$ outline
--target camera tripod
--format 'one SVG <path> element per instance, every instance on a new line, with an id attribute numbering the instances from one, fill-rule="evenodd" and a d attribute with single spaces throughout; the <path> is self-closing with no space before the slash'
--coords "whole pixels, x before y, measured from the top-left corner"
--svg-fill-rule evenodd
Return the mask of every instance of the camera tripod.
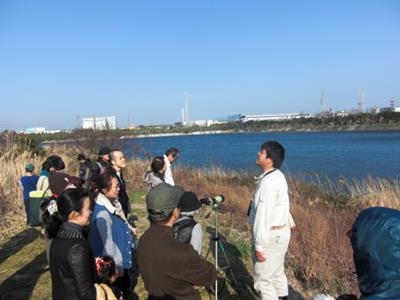
<path id="1" fill-rule="evenodd" d="M 237 285 L 237 281 L 232 268 L 227 257 L 223 244 L 219 236 L 218 229 L 218 215 L 220 207 L 218 203 L 211 204 L 212 211 L 205 217 L 207 219 L 213 211 L 215 218 L 214 234 L 212 235 L 212 239 L 214 242 L 215 267 L 217 272 L 222 271 L 226 272 L 229 271 L 232 279 L 232 283 L 236 286 Z M 224 289 L 225 285 L 225 279 L 223 280 L 223 284 L 219 292 L 218 287 L 218 278 L 215 282 L 214 290 L 215 298 L 217 300 L 218 298 L 218 294 Z M 211 242 L 206 255 L 206 259 L 212 250 L 212 246 Z M 223 266 L 220 266 L 218 262 L 223 260 Z M 218 252 L 220 248 L 220 253 Z"/>

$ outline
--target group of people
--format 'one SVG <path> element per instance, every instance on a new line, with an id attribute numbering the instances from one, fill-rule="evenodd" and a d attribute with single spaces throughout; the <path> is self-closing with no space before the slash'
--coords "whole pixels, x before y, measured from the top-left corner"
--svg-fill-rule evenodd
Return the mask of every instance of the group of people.
<path id="1" fill-rule="evenodd" d="M 53 299 L 136 299 L 133 291 L 137 281 L 139 270 L 150 299 L 200 299 L 199 286 L 214 285 L 217 275 L 215 267 L 201 257 L 201 227 L 193 217 L 202 205 L 196 194 L 175 185 L 170 165 L 181 155 L 177 148 L 168 149 L 164 156 L 155 156 L 143 178 L 149 190 L 146 197 L 147 213 L 150 225 L 137 242 L 135 225 L 127 220 L 131 208 L 122 171 L 127 166 L 122 150 L 110 150 L 105 147 L 99 150 L 99 157 L 95 167 L 81 154 L 78 158 L 81 164 L 78 179 L 61 172 L 66 167 L 59 156 L 51 156 L 43 163 L 40 177 L 33 175 L 34 167 L 28 163 L 25 167 L 27 174 L 20 179 L 23 187 L 34 186 L 48 194 L 51 199 L 44 208 L 43 218 L 46 235 L 49 240 L 49 262 L 52 279 Z M 279 170 L 286 155 L 284 147 L 279 142 L 269 141 L 262 144 L 256 158 L 256 163 L 263 172 L 256 180 L 256 188 L 248 210 L 248 219 L 251 226 L 254 269 L 253 276 L 255 289 L 262 300 L 288 300 L 288 284 L 284 269 L 285 256 L 287 251 L 294 222 L 289 210 L 288 186 L 284 174 Z M 399 242 L 392 232 L 400 232 L 400 213 L 396 211 L 371 209 L 359 215 L 351 232 L 355 263 L 359 277 L 369 275 L 360 281 L 360 289 L 366 295 L 363 299 L 400 299 L 398 280 L 396 253 Z M 389 246 L 395 253 L 387 258 L 379 254 Z M 384 287 L 374 279 L 372 272 L 379 271 L 381 282 L 387 281 Z M 370 245 L 369 240 L 375 229 L 380 236 Z M 389 245 L 382 241 L 382 236 L 392 241 Z M 372 292 L 379 293 L 379 297 L 372 297 Z M 370 269 L 366 265 L 371 263 L 376 267 Z M 384 264 L 390 268 L 380 268 Z M 24 204 L 26 195 L 24 188 Z"/>
<path id="2" fill-rule="evenodd" d="M 201 247 L 202 233 L 201 226 L 195 221 L 194 216 L 202 206 L 196 194 L 190 191 L 186 191 L 181 187 L 175 185 L 170 165 L 175 162 L 181 152 L 176 148 L 169 148 L 163 156 L 155 156 L 151 163 L 151 170 L 144 174 L 144 181 L 149 189 L 146 198 L 147 211 L 150 226 L 139 240 L 137 253 L 139 270 L 150 299 L 177 299 L 200 300 L 200 295 L 198 291 L 199 286 L 212 285 L 215 281 L 217 276 L 215 266 L 201 258 Z"/>
<path id="3" fill-rule="evenodd" d="M 30 211 L 29 206 L 30 192 L 39 191 L 44 198 L 51 198 L 49 197 L 57 198 L 60 193 L 69 186 L 69 187 L 76 186 L 80 186 L 82 183 L 80 179 L 74 176 L 70 176 L 63 172 L 65 165 L 61 157 L 57 155 L 51 155 L 43 162 L 40 174 L 36 175 L 34 172 L 35 168 L 32 163 L 27 163 L 25 166 L 25 175 L 20 178 L 20 183 L 23 189 L 23 201 L 26 213 L 26 218 L 27 224 L 30 224 Z"/>
<path id="4" fill-rule="evenodd" d="M 63 172 L 65 165 L 61 157 L 56 155 L 49 156 L 42 165 L 40 176 L 34 175 L 34 166 L 28 163 L 25 167 L 26 174 L 20 180 L 23 187 L 24 202 L 27 213 L 27 221 L 29 225 L 29 194 L 33 191 L 41 191 L 44 199 L 42 206 L 43 210 L 44 233 L 47 238 L 47 255 L 52 277 L 52 290 L 54 299 L 96 299 L 100 293 L 107 291 L 109 295 L 117 295 L 117 299 L 130 299 L 137 277 L 137 269 L 135 265 L 136 231 L 134 224 L 129 224 L 127 217 L 131 209 L 122 170 L 127 166 L 123 152 L 118 149 L 111 150 L 104 146 L 99 152 L 98 160 L 93 164 L 81 154 L 77 156 L 80 163 L 79 176 L 72 176 Z M 82 160 L 85 167 L 82 169 Z"/>
<path id="5" fill-rule="evenodd" d="M 49 250 L 49 261 L 52 278 L 54 299 L 94 299 L 104 283 L 99 281 L 99 272 L 108 261 L 115 266 L 106 282 L 113 292 L 124 299 L 131 299 L 139 270 L 149 295 L 149 299 L 201 299 L 197 287 L 205 285 L 212 285 L 216 279 L 216 268 L 201 257 L 201 249 L 202 229 L 193 217 L 202 206 L 195 193 L 176 186 L 170 167 L 180 155 L 179 148 L 169 148 L 164 155 L 154 157 L 150 166 L 151 170 L 145 173 L 143 178 L 148 188 L 146 200 L 147 210 L 150 226 L 137 243 L 135 225 L 128 222 L 128 214 L 131 208 L 122 171 L 126 165 L 125 157 L 121 150 L 111 150 L 104 146 L 100 151 L 95 167 L 84 155 L 77 156 L 80 165 L 78 178 L 74 179 L 61 171 L 66 167 L 60 157 L 50 157 L 43 163 L 41 177 L 40 189 L 53 199 L 46 206 L 43 216 L 47 237 L 51 240 Z M 256 162 L 264 172 L 258 179 L 257 187 L 249 211 L 249 219 L 253 229 L 255 268 L 255 287 L 263 299 L 286 299 L 288 294 L 287 280 L 283 270 L 284 258 L 290 238 L 289 211 L 289 202 L 286 181 L 279 168 L 284 158 L 284 148 L 277 142 L 269 142 L 262 145 Z M 96 256 L 94 272 L 91 267 Z"/>
<path id="6" fill-rule="evenodd" d="M 47 238 L 47 255 L 51 273 L 53 299 L 135 299 L 134 289 L 140 269 L 151 299 L 165 299 L 166 295 L 172 299 L 197 299 L 199 295 L 194 287 L 213 283 L 216 276 L 214 266 L 200 257 L 201 247 L 201 228 L 196 222 L 190 223 L 190 232 L 186 232 L 189 227 L 172 229 L 176 220 L 186 218 L 179 213 L 178 204 L 185 201 L 184 207 L 196 211 L 202 206 L 193 192 L 184 192 L 182 188 L 175 186 L 170 165 L 179 157 L 179 150 L 175 148 L 168 149 L 164 156 L 155 157 L 151 164 L 151 170 L 143 176 L 149 188 L 148 201 L 150 228 L 167 228 L 165 243 L 173 243 L 169 249 L 161 243 L 156 249 L 165 249 L 164 256 L 152 252 L 152 242 L 157 241 L 150 235 L 150 246 L 146 246 L 146 231 L 140 246 L 143 250 L 138 250 L 135 224 L 127 220 L 131 208 L 123 174 L 126 163 L 123 152 L 118 149 L 111 150 L 105 147 L 99 149 L 97 162 L 93 163 L 82 154 L 78 155 L 79 173 L 76 177 L 64 173 L 65 165 L 61 157 L 56 155 L 49 156 L 42 165 L 40 176 L 34 175 L 34 167 L 31 163 L 25 166 L 26 174 L 20 178 L 29 225 L 29 195 L 31 191 L 40 191 L 46 200 L 42 206 L 43 210 L 44 233 Z M 162 262 L 169 261 L 171 266 L 180 264 L 185 257 L 189 258 L 180 269 L 187 272 L 176 271 L 173 279 L 167 280 L 164 288 L 153 288 L 154 270 L 163 271 Z M 196 272 L 190 270 L 201 267 L 205 273 L 200 278 Z M 179 281 L 192 282 L 182 289 Z M 170 277 L 170 271 L 165 267 L 163 276 Z M 154 254 L 161 265 L 150 265 L 156 261 Z M 150 184 L 146 180 L 148 176 L 153 178 Z M 168 241 L 169 231 L 174 232 Z M 181 242 L 183 235 L 187 243 Z M 189 218 L 193 220 L 192 214 Z"/>
<path id="7" fill-rule="evenodd" d="M 171 165 L 178 159 L 180 152 L 178 148 L 172 147 L 167 150 L 163 156 L 158 156 L 154 157 L 151 163 L 151 170 L 150 170 L 144 174 L 144 181 L 147 185 L 148 189 L 150 190 L 159 184 L 164 182 L 171 185 L 176 185 L 172 174 Z"/>

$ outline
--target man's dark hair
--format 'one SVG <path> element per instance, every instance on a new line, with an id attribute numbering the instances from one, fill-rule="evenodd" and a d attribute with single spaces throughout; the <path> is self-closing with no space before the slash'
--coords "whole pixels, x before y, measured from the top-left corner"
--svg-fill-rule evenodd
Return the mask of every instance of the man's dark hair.
<path id="1" fill-rule="evenodd" d="M 80 154 L 77 156 L 77 160 L 79 161 L 84 160 L 86 159 L 84 154 Z"/>
<path id="2" fill-rule="evenodd" d="M 268 141 L 263 144 L 262 143 L 261 149 L 265 149 L 267 154 L 267 158 L 271 158 L 273 165 L 274 168 L 280 168 L 283 161 L 284 161 L 285 155 L 285 150 L 283 146 L 279 143 L 274 141 Z"/>
<path id="3" fill-rule="evenodd" d="M 166 156 L 172 155 L 175 159 L 179 154 L 180 152 L 178 148 L 172 147 L 168 149 L 165 153 Z"/>
<path id="4" fill-rule="evenodd" d="M 103 161 L 103 156 L 109 154 L 110 154 L 110 149 L 107 147 L 101 147 L 99 150 L 98 154 L 98 158 L 97 161 L 99 162 Z"/>
<path id="5" fill-rule="evenodd" d="M 151 223 L 161 225 L 165 225 L 169 220 L 172 216 L 173 212 L 172 210 L 169 214 L 164 214 L 166 213 L 162 211 L 158 212 L 156 212 L 152 210 L 148 210 L 148 218 Z"/>

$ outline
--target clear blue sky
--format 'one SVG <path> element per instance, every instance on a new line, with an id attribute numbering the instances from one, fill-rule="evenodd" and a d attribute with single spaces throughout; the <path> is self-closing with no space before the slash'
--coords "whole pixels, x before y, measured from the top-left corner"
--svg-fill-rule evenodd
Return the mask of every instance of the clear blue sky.
<path id="1" fill-rule="evenodd" d="M 359 91 L 364 89 L 367 106 L 388 106 L 390 97 L 395 96 L 400 107 L 400 1 L 236 1 L 230 0 L 186 1 L 91 1 L 87 0 L 43 1 L 0 0 L 0 129 L 22 129 L 33 126 L 44 126 L 49 129 L 73 128 L 77 126 L 77 114 L 81 117 L 115 115 L 119 126 L 126 126 L 129 116 L 134 124 L 164 124 L 179 121 L 185 92 L 189 94 L 190 119 L 210 119 L 240 113 L 319 112 L 320 91 L 324 89 L 326 105 L 336 110 L 355 108 Z"/>

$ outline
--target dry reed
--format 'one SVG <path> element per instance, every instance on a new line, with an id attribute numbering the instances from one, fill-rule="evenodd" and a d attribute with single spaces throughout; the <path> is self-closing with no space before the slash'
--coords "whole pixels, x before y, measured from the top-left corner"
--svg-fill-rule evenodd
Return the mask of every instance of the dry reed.
<path id="1" fill-rule="evenodd" d="M 347 181 L 343 179 L 336 183 L 316 177 L 305 182 L 301 176 L 289 176 L 289 183 L 291 202 L 291 210 L 298 227 L 293 233 L 288 256 L 287 267 L 291 279 L 300 282 L 306 290 L 316 289 L 334 294 L 346 292 L 357 293 L 357 288 L 350 244 L 346 235 L 359 211 L 364 208 L 377 205 L 395 208 L 399 209 L 400 185 L 398 181 L 370 178 L 360 181 Z M 246 218 L 246 211 L 255 186 L 253 179 L 247 174 L 216 168 L 206 170 L 183 168 L 176 168 L 175 173 L 176 182 L 184 187 L 195 192 L 200 196 L 214 196 L 218 194 L 224 194 L 226 198 L 222 208 L 221 221 L 222 225 L 228 228 L 234 228 L 242 232 L 245 240 L 249 240 L 249 229 Z M 34 164 L 37 171 L 44 160 L 43 156 L 36 156 L 29 152 L 23 152 L 17 156 L 12 158 L 5 155 L 0 156 L 0 210 L 1 216 L 22 213 L 22 196 L 21 189 L 18 183 L 20 177 L 24 172 L 25 163 L 30 162 Z M 146 187 L 142 179 L 143 174 L 148 168 L 148 162 L 144 160 L 133 160 L 128 162 L 128 166 L 125 173 L 129 189 L 133 191 L 145 191 Z M 46 155 L 56 154 L 62 157 L 66 165 L 66 172 L 70 174 L 77 174 L 77 166 L 76 156 L 82 149 L 57 146 L 47 149 Z"/>

